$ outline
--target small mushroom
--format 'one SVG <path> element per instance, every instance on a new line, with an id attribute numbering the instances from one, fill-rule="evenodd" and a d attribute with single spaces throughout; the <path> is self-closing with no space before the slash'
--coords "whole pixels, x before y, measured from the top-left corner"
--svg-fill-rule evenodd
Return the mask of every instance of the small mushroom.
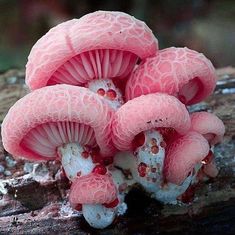
<path id="1" fill-rule="evenodd" d="M 217 77 L 212 63 L 202 54 L 187 48 L 178 48 L 172 47 L 160 51 L 156 56 L 147 58 L 133 71 L 127 83 L 125 93 L 127 101 L 143 94 L 161 92 L 173 95 L 180 99 L 182 103 L 189 105 L 197 103 L 209 96 L 213 91 L 215 87 Z"/>
<path id="2" fill-rule="evenodd" d="M 125 213 L 127 207 L 124 201 L 124 192 L 120 190 L 121 186 L 128 183 L 126 183 L 122 173 L 118 170 L 114 168 L 109 172 L 102 172 L 94 171 L 90 174 L 76 179 L 73 183 L 70 191 L 69 200 L 71 204 L 74 208 L 81 208 L 85 219 L 91 226 L 99 229 L 104 228 L 110 225 L 113 221 L 117 215 Z M 124 187 L 121 188 L 125 191 Z"/>
<path id="3" fill-rule="evenodd" d="M 190 132 L 183 136 L 178 138 L 169 146 L 164 163 L 164 176 L 166 181 L 177 185 L 181 185 L 185 180 L 192 172 L 196 164 L 201 164 L 201 162 L 209 152 L 209 145 L 206 139 L 200 134 L 196 132 Z"/>
<path id="4" fill-rule="evenodd" d="M 32 160 L 39 160 L 44 161 L 56 159 L 60 159 L 67 175 L 71 180 L 75 177 L 90 173 L 93 169 L 95 165 L 105 157 L 114 155 L 115 149 L 111 141 L 111 124 L 113 111 L 106 102 L 97 95 L 86 88 L 78 87 L 67 85 L 57 85 L 41 88 L 27 95 L 18 101 L 11 108 L 5 118 L 2 125 L 2 135 L 4 148 L 13 155 L 19 157 L 23 157 Z"/>
<path id="5" fill-rule="evenodd" d="M 144 59 L 155 54 L 158 49 L 158 42 L 150 30 L 145 23 L 125 13 L 110 11 L 98 11 L 86 15 L 78 19 L 74 19 L 60 24 L 53 28 L 34 45 L 30 53 L 26 67 L 26 83 L 32 90 L 49 85 L 53 85 L 59 83 L 82 86 L 85 86 L 109 100 L 115 100 L 117 104 L 113 105 L 115 108 L 123 103 L 122 96 L 119 89 L 117 89 L 112 80 L 126 78 L 133 69 L 138 59 Z"/>
<path id="6" fill-rule="evenodd" d="M 191 121 L 191 130 L 195 131 L 201 134 L 207 139 L 210 144 L 210 145 L 214 145 L 222 141 L 225 131 L 225 127 L 223 123 L 218 117 L 211 113 L 205 112 L 195 112 L 190 115 Z"/>
<path id="7" fill-rule="evenodd" d="M 216 177 L 218 173 L 218 170 L 215 163 L 213 151 L 213 146 L 217 144 L 222 141 L 225 131 L 225 127 L 223 123 L 218 117 L 211 113 L 203 112 L 198 112 L 190 114 L 191 120 L 191 130 L 195 131 L 199 133 L 205 137 L 209 143 L 211 148 L 209 154 L 202 160 L 203 166 L 201 170 L 203 174 L 209 177 Z"/>
<path id="8" fill-rule="evenodd" d="M 163 173 L 164 161 L 166 154 L 166 150 L 178 135 L 186 134 L 190 127 L 190 123 L 189 114 L 185 106 L 175 97 L 160 93 L 158 94 L 150 94 L 136 98 L 127 102 L 115 113 L 112 127 L 113 133 L 113 141 L 117 149 L 124 151 L 133 151 L 129 154 L 125 154 L 125 156 L 115 156 L 114 161 L 114 165 L 126 170 L 130 171 L 135 181 L 139 183 L 149 192 L 155 194 L 162 189 L 163 181 L 164 180 Z M 169 131 L 166 130 L 171 130 L 172 135 L 169 141 Z M 164 197 L 170 192 L 166 190 Z M 167 137 L 168 141 L 165 141 L 165 137 Z M 187 188 L 185 185 L 185 191 Z"/>

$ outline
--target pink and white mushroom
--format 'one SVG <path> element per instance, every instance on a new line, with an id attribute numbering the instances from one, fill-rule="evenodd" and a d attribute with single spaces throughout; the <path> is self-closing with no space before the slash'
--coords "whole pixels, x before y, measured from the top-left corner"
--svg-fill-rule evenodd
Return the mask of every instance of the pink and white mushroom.
<path id="1" fill-rule="evenodd" d="M 179 195 L 183 193 L 188 187 L 192 180 L 191 168 L 187 169 L 189 165 L 193 167 L 203 159 L 209 153 L 209 146 L 206 139 L 201 135 L 195 132 L 188 133 L 191 124 L 189 114 L 185 106 L 175 97 L 165 94 L 158 93 L 141 96 L 129 101 L 125 104 L 115 113 L 112 126 L 113 132 L 113 141 L 117 149 L 124 151 L 129 151 L 129 156 L 128 153 L 124 155 L 120 154 L 116 155 L 114 159 L 114 165 L 129 171 L 132 173 L 133 178 L 157 199 L 166 203 L 174 203 Z M 165 161 L 170 159 L 176 156 L 176 160 L 168 161 L 175 165 L 179 154 L 179 159 L 179 164 L 183 173 L 181 184 L 179 185 L 175 182 L 169 183 L 165 181 L 164 168 Z M 187 153 L 193 150 L 188 157 L 188 162 L 184 162 L 184 159 L 181 153 Z"/>
<path id="2" fill-rule="evenodd" d="M 81 210 L 82 208 L 83 215 L 88 223 L 93 227 L 98 228 L 102 228 L 106 227 L 112 223 L 115 217 L 115 212 L 113 208 L 106 208 L 103 204 L 109 204 L 117 200 L 117 190 L 115 185 L 111 177 L 106 174 L 102 175 L 97 173 L 93 173 L 76 179 L 73 183 L 70 191 L 69 200 L 72 205 L 76 209 L 82 205 Z"/>
<path id="3" fill-rule="evenodd" d="M 93 227 L 101 229 L 106 227 L 110 225 L 116 217 L 116 216 L 124 214 L 127 208 L 126 204 L 124 202 L 124 193 L 119 189 L 123 189 L 124 184 L 126 184 L 123 174 L 118 170 L 114 168 L 109 170 L 104 170 L 102 171 L 98 170 L 94 170 L 91 174 L 77 178 L 75 180 L 72 184 L 71 190 L 70 191 L 69 200 L 71 204 L 75 209 L 82 210 L 83 215 L 87 222 Z"/>
<path id="4" fill-rule="evenodd" d="M 218 170 L 215 163 L 213 151 L 214 146 L 222 141 L 225 131 L 225 127 L 223 123 L 218 117 L 211 113 L 203 112 L 198 112 L 190 114 L 191 120 L 191 130 L 198 132 L 206 138 L 210 145 L 210 151 L 208 155 L 202 162 L 203 164 L 202 171 L 206 176 L 211 177 L 216 177 L 218 173 Z"/>
<path id="5" fill-rule="evenodd" d="M 72 181 L 75 177 L 85 175 L 91 172 L 98 163 L 103 161 L 107 157 L 113 156 L 115 149 L 111 141 L 111 124 L 113 115 L 113 111 L 107 103 L 96 94 L 85 88 L 66 85 L 56 85 L 39 89 L 27 95 L 18 101 L 11 108 L 5 118 L 2 125 L 2 134 L 3 144 L 6 150 L 14 156 L 21 157 L 31 160 L 36 160 L 45 161 L 49 160 L 60 159 L 67 175 Z"/>
<path id="6" fill-rule="evenodd" d="M 81 86 L 85 86 L 107 99 L 112 101 L 111 103 L 114 108 L 118 107 L 124 102 L 120 90 L 114 84 L 112 80 L 125 79 L 133 69 L 138 59 L 144 59 L 155 54 L 158 49 L 158 42 L 150 30 L 145 23 L 125 13 L 112 11 L 98 11 L 86 15 L 78 19 L 74 19 L 60 24 L 53 28 L 34 45 L 30 53 L 26 67 L 26 83 L 32 91 L 33 90 L 46 86 L 60 83 Z"/>
<path id="7" fill-rule="evenodd" d="M 197 103 L 209 96 L 213 91 L 215 87 L 217 78 L 216 75 L 215 70 L 211 62 L 202 54 L 187 48 L 178 48 L 172 47 L 160 51 L 156 56 L 148 58 L 141 63 L 132 73 L 127 83 L 126 88 L 125 95 L 128 101 L 129 100 L 141 95 L 152 93 L 161 92 L 173 95 L 180 99 L 184 104 L 189 105 Z"/>

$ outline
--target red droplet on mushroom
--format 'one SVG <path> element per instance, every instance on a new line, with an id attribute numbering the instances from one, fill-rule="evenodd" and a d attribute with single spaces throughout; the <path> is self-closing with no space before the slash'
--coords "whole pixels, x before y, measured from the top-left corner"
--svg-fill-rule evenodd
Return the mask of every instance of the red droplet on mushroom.
<path id="1" fill-rule="evenodd" d="M 104 175 L 107 173 L 107 170 L 105 166 L 100 165 L 96 165 L 93 170 L 92 172 L 97 174 Z"/>
<path id="2" fill-rule="evenodd" d="M 78 211 L 82 211 L 82 204 L 75 204 L 77 205 L 73 208 Z"/>
<path id="3" fill-rule="evenodd" d="M 105 94 L 105 90 L 101 88 L 97 90 L 97 93 L 102 96 L 106 95 Z"/>
<path id="4" fill-rule="evenodd" d="M 147 172 L 147 165 L 145 163 L 141 162 L 138 166 L 138 172 L 140 177 L 145 177 L 147 173 L 146 170 Z"/>
<path id="5" fill-rule="evenodd" d="M 132 141 L 132 146 L 133 150 L 134 150 L 143 145 L 144 145 L 145 141 L 145 136 L 143 132 L 142 132 L 138 134 L 134 137 L 133 143 Z"/>
<path id="6" fill-rule="evenodd" d="M 117 206 L 119 202 L 118 198 L 115 199 L 115 200 L 110 203 L 104 203 L 103 205 L 107 208 L 113 208 Z"/>
<path id="7" fill-rule="evenodd" d="M 153 154 L 157 154 L 159 151 L 159 147 L 156 145 L 151 147 L 151 151 Z"/>
<path id="8" fill-rule="evenodd" d="M 83 151 L 81 154 L 82 157 L 86 159 L 89 157 L 89 153 L 87 151 Z"/>
<path id="9" fill-rule="evenodd" d="M 208 164 L 213 160 L 214 156 L 212 151 L 210 150 L 208 154 L 201 162 L 203 165 L 207 165 Z"/>
<path id="10" fill-rule="evenodd" d="M 77 177 L 80 177 L 81 175 L 81 171 L 77 172 Z"/>
<path id="11" fill-rule="evenodd" d="M 160 144 L 160 145 L 162 148 L 166 148 L 167 145 L 165 141 L 161 141 Z"/>
<path id="12" fill-rule="evenodd" d="M 114 100 L 115 99 L 117 95 L 115 91 L 111 89 L 110 89 L 106 92 L 106 96 L 111 100 Z"/>
<path id="13" fill-rule="evenodd" d="M 126 85 L 125 93 L 125 97 L 129 100 L 139 96 L 151 93 L 156 93 L 160 92 L 175 96 L 181 100 L 184 104 L 189 105 L 197 103 L 209 96 L 213 91 L 216 85 L 217 77 L 212 63 L 202 54 L 187 48 L 179 48 L 171 47 L 160 51 L 156 56 L 150 57 L 143 61 L 131 74 Z"/>

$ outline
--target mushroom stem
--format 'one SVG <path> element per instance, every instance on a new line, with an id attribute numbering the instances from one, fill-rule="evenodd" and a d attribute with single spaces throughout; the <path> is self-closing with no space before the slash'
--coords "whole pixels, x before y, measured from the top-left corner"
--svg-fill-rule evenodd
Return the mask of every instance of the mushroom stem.
<path id="1" fill-rule="evenodd" d="M 91 155 L 88 148 L 82 146 L 78 143 L 68 143 L 58 148 L 58 153 L 61 157 L 61 161 L 67 177 L 71 180 L 78 176 L 86 175 L 92 172 L 92 171 L 95 166 L 95 164 L 93 163 Z"/>
<path id="2" fill-rule="evenodd" d="M 112 108 L 116 110 L 121 107 L 122 104 L 124 104 L 124 102 L 122 94 L 120 90 L 116 87 L 111 79 L 105 78 L 107 79 L 103 79 L 93 80 L 88 83 L 87 86 L 90 90 L 98 94 L 104 98 Z"/>
<path id="3" fill-rule="evenodd" d="M 114 208 L 107 208 L 104 206 L 100 204 L 84 204 L 83 203 L 82 208 L 83 215 L 85 219 L 89 224 L 91 226 L 95 228 L 102 229 L 108 226 L 112 223 L 115 218 L 116 213 Z"/>
<path id="4" fill-rule="evenodd" d="M 82 205 L 82 209 L 83 215 L 87 222 L 93 227 L 101 229 L 106 227 L 109 226 L 118 215 L 122 215 L 126 212 L 127 208 L 127 206 L 125 202 L 124 201 L 125 195 L 128 193 L 129 187 L 133 182 L 125 178 L 125 177 L 121 171 L 113 167 L 109 170 L 110 175 L 111 173 L 112 175 L 112 179 L 118 190 L 118 194 L 116 199 L 112 202 L 108 204 L 84 204 Z"/>

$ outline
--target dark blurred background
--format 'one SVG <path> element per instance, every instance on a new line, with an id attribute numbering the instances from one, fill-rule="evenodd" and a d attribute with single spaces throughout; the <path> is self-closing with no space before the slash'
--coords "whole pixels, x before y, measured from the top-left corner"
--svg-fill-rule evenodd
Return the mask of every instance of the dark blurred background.
<path id="1" fill-rule="evenodd" d="M 78 18 L 85 14 L 101 9 L 123 11 L 135 16 L 135 17 L 145 21 L 152 30 L 158 39 L 161 48 L 172 46 L 185 46 L 202 52 L 211 59 L 215 66 L 219 67 L 231 65 L 235 66 L 235 0 L 122 0 L 118 1 L 110 0 L 29 0 L 0 0 L 0 72 L 4 71 L 10 68 L 23 68 L 26 63 L 28 54 L 33 44 L 52 27 L 57 24 L 72 18 Z"/>

